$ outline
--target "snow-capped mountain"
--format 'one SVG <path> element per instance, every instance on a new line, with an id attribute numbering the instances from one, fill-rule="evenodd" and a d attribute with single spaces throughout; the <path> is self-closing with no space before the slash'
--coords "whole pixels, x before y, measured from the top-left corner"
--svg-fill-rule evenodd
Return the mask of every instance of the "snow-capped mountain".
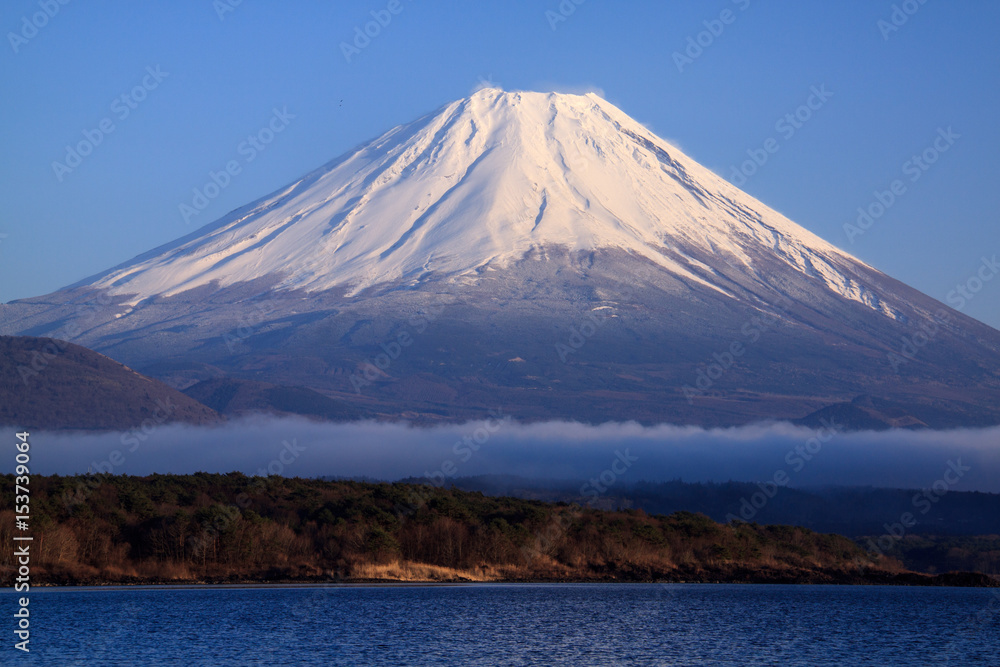
<path id="1" fill-rule="evenodd" d="M 0 331 L 56 336 L 72 324 L 75 340 L 180 387 L 220 376 L 308 387 L 375 414 L 433 419 L 474 418 L 498 404 L 521 418 L 627 419 L 723 424 L 799 416 L 864 395 L 896 402 L 899 423 L 966 424 L 1000 422 L 1000 334 L 886 276 L 806 230 L 709 171 L 598 96 L 483 90 L 368 142 L 289 185 L 172 243 L 48 296 L 0 307 Z M 916 332 L 935 344 L 911 345 Z"/>
<path id="2" fill-rule="evenodd" d="M 401 282 L 413 286 L 430 274 L 468 277 L 485 267 L 502 269 L 531 252 L 558 247 L 569 251 L 622 250 L 645 258 L 681 278 L 734 297 L 712 275 L 712 269 L 691 255 L 705 253 L 767 281 L 756 259 L 763 250 L 805 274 L 819 277 L 829 290 L 891 314 L 850 270 L 858 261 L 717 177 L 595 94 L 575 95 L 484 89 L 412 123 L 394 129 L 259 202 L 239 210 L 188 237 L 117 268 L 88 284 L 127 297 L 132 305 L 152 296 L 169 296 L 212 283 L 223 287 L 268 276 L 280 277 L 275 288 L 314 292 L 347 285 L 353 294 L 372 285 Z"/>

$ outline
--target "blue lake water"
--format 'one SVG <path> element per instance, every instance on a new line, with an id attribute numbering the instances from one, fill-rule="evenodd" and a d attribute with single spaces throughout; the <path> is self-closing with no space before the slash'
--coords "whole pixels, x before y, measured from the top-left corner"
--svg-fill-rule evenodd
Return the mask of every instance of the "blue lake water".
<path id="1" fill-rule="evenodd" d="M 1000 665 L 1000 590 L 945 588 L 663 584 L 517 584 L 512 585 L 171 588 L 33 589 L 30 594 L 31 655 L 12 648 L 15 595 L 8 589 L 0 598 L 10 628 L 4 631 L 3 664 L 78 665 L 798 665 Z"/>

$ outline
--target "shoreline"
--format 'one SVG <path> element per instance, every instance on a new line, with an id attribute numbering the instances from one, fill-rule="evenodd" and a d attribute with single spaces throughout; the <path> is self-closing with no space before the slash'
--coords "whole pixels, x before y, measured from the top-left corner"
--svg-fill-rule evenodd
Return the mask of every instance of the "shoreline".
<path id="1" fill-rule="evenodd" d="M 606 510 L 402 483 L 392 484 L 286 478 L 253 479 L 236 473 L 139 477 L 106 475 L 90 478 L 33 477 L 33 501 L 39 509 L 30 569 L 33 586 L 250 585 L 369 585 L 491 583 L 733 583 L 1000 587 L 999 580 L 956 562 L 946 574 L 924 574 L 891 557 L 871 553 L 843 535 L 817 533 L 803 527 L 736 522 L 720 524 L 705 515 L 684 511 L 652 516 L 640 510 Z M 13 558 L 0 561 L 0 584 L 13 581 L 20 570 Z"/>
<path id="2" fill-rule="evenodd" d="M 103 582 L 89 581 L 73 583 L 32 582 L 32 588 L 53 590 L 168 589 L 181 590 L 185 589 L 310 588 L 393 587 L 439 587 L 507 585 L 595 585 L 618 584 L 625 585 L 648 584 L 677 585 L 744 585 L 843 586 L 936 587 L 967 588 L 1000 588 L 1000 579 L 973 572 L 954 572 L 935 575 L 911 572 L 893 574 L 880 573 L 876 576 L 843 576 L 838 578 L 809 576 L 789 577 L 678 578 L 674 579 L 568 578 L 545 578 L 478 580 L 467 579 L 427 580 L 360 579 L 334 580 L 327 578 L 240 578 L 187 580 L 183 581 L 143 578 L 132 581 L 120 580 Z"/>

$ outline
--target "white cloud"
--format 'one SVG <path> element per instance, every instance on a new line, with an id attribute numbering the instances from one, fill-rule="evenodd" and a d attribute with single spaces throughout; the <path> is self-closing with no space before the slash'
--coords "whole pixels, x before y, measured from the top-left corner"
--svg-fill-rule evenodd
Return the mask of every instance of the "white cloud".
<path id="1" fill-rule="evenodd" d="M 961 458 L 962 465 L 972 467 L 955 489 L 1000 492 L 1000 427 L 946 431 L 902 431 L 839 433 L 801 463 L 790 464 L 815 432 L 784 423 L 718 429 L 665 425 L 646 427 L 633 423 L 615 423 L 592 426 L 569 422 L 507 423 L 488 432 L 497 422 L 477 422 L 421 428 L 399 423 L 362 422 L 339 424 L 311 422 L 303 419 L 254 417 L 220 427 L 162 426 L 147 434 L 100 433 L 96 434 L 37 433 L 33 435 L 34 472 L 72 474 L 117 461 L 112 472 L 133 474 L 243 471 L 251 475 L 281 459 L 286 440 L 301 449 L 294 459 L 287 453 L 280 473 L 289 476 L 370 476 L 389 480 L 453 469 L 455 475 L 512 474 L 532 477 L 587 479 L 608 467 L 616 449 L 628 448 L 640 461 L 630 473 L 630 480 L 755 481 L 770 479 L 778 469 L 788 471 L 793 486 L 831 484 L 923 488 L 940 478 L 949 461 Z"/>

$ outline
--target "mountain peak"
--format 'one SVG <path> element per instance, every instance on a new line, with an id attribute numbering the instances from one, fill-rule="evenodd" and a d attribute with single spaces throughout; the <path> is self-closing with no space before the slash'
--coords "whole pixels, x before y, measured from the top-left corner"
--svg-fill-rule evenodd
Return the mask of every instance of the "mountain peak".
<path id="1" fill-rule="evenodd" d="M 498 86 L 484 86 L 474 91 L 467 99 L 479 97 L 491 99 L 503 98 L 507 100 L 519 101 L 523 99 L 534 100 L 543 100 L 585 98 L 597 100 L 604 100 L 601 96 L 592 91 L 584 93 L 572 93 L 552 91 L 506 90 Z"/>
<path id="2" fill-rule="evenodd" d="M 484 89 L 373 139 L 280 190 L 168 245 L 56 294 L 0 306 L 0 332 L 62 335 L 79 330 L 78 340 L 176 386 L 210 398 L 242 396 L 246 406 L 289 406 L 327 415 L 368 414 L 429 422 L 477 419 L 499 404 L 514 418 L 695 423 L 705 426 L 831 416 L 871 426 L 871 408 L 844 403 L 863 393 L 886 401 L 876 413 L 885 424 L 943 427 L 996 424 L 1000 416 L 1000 334 L 859 262 L 726 182 L 598 96 Z M 342 411 L 306 391 L 278 390 L 292 386 L 313 390 L 346 404 Z M 921 334 L 935 340 L 911 356 L 906 347 Z"/>
<path id="3" fill-rule="evenodd" d="M 892 314 L 843 267 L 856 260 L 742 192 L 655 135 L 598 95 L 482 89 L 411 123 L 397 127 L 333 161 L 292 184 L 183 238 L 91 279 L 86 284 L 128 297 L 132 306 L 151 296 L 169 296 L 211 284 L 222 287 L 265 278 L 278 289 L 324 290 L 339 287 L 354 293 L 374 285 L 399 284 L 413 286 L 429 279 L 472 280 L 484 270 L 547 257 L 556 247 L 567 255 L 609 250 L 641 257 L 682 282 L 729 294 L 711 263 L 718 260 L 766 281 L 765 263 L 780 260 L 844 296 Z"/>

